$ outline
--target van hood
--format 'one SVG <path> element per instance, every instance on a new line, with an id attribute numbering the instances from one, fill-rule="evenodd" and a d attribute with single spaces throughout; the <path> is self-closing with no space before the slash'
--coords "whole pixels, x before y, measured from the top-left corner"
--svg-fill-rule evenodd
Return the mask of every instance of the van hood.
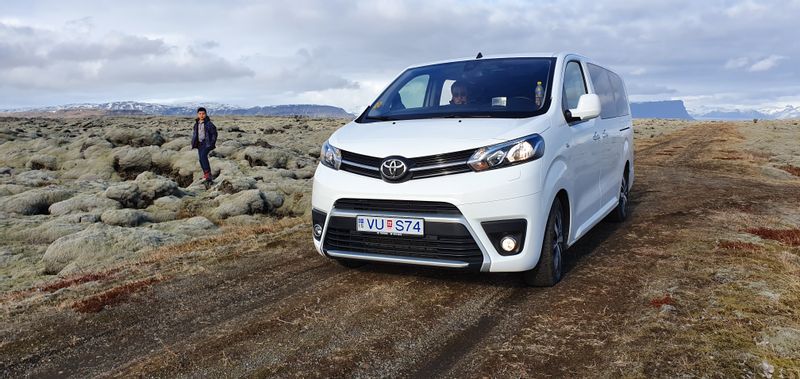
<path id="1" fill-rule="evenodd" d="M 520 119 L 480 118 L 460 119 L 426 119 L 363 123 L 350 122 L 335 132 L 329 139 L 330 144 L 342 150 L 381 158 L 394 155 L 403 156 L 409 158 L 453 152 L 486 146 L 536 133 L 543 133 L 549 126 L 546 115 L 532 118 Z"/>

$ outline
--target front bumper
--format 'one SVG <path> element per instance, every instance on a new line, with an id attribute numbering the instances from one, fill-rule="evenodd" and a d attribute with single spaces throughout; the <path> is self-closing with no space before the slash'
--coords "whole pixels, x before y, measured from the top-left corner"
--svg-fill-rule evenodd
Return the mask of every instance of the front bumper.
<path id="1" fill-rule="evenodd" d="M 362 260 L 475 270 L 486 272 L 507 272 L 524 271 L 534 267 L 539 258 L 546 215 L 543 211 L 535 170 L 518 166 L 478 173 L 466 173 L 419 180 L 397 184 L 319 166 L 315 175 L 311 206 L 326 216 L 321 238 L 313 240 L 320 254 L 333 258 Z M 372 234 L 354 232 L 356 215 L 366 215 L 423 218 L 431 238 L 426 241 L 415 242 L 406 237 L 387 236 L 379 238 Z M 501 255 L 482 226 L 483 222 L 511 219 L 526 219 L 525 241 L 519 253 L 512 255 Z M 412 204 L 419 202 L 437 202 L 452 204 L 455 212 L 397 207 L 353 209 L 350 205 L 344 207 L 336 201 L 342 199 L 402 200 Z"/>

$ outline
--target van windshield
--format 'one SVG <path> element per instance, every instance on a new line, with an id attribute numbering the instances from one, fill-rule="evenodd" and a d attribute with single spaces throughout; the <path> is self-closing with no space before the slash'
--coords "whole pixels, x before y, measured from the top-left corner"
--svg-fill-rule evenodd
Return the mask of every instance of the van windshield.
<path id="1" fill-rule="evenodd" d="M 445 117 L 460 118 L 478 117 L 523 118 L 545 113 L 550 104 L 551 86 L 556 58 L 498 58 L 494 59 L 479 59 L 411 68 L 402 73 L 379 97 L 357 121 L 364 122 Z"/>

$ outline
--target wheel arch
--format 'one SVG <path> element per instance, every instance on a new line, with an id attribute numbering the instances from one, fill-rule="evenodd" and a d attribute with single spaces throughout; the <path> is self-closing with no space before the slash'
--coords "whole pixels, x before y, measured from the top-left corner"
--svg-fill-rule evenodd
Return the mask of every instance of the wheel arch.
<path id="1" fill-rule="evenodd" d="M 570 182 L 568 176 L 568 167 L 566 159 L 560 156 L 552 161 L 546 173 L 544 181 L 545 194 L 542 198 L 542 217 L 546 218 L 556 198 L 561 201 L 566 223 L 566 240 L 570 242 L 570 238 L 573 233 L 571 229 L 572 225 L 572 206 L 570 202 L 569 189 Z"/>
<path id="2" fill-rule="evenodd" d="M 564 228 L 567 234 L 565 240 L 570 242 L 571 232 L 571 219 L 572 209 L 569 198 L 569 195 L 566 189 L 561 188 L 556 194 L 553 200 L 559 199 L 561 203 L 564 220 L 565 223 Z"/>
<path id="3" fill-rule="evenodd" d="M 631 160 L 627 159 L 624 166 L 623 173 L 627 181 L 627 186 L 629 192 L 630 190 L 633 185 L 634 177 L 633 164 Z"/>
<path id="4" fill-rule="evenodd" d="M 626 160 L 624 167 L 623 174 L 626 178 L 629 184 L 631 179 L 630 174 L 631 174 L 630 167 L 630 161 Z"/>

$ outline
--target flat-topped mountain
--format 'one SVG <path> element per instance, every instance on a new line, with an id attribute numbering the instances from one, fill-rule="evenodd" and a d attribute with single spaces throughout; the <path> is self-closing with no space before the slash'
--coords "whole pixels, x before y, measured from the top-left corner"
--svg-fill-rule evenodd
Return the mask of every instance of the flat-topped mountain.
<path id="1" fill-rule="evenodd" d="M 682 100 L 669 100 L 665 101 L 643 102 L 635 102 L 630 104 L 632 116 L 634 118 L 653 118 L 674 119 L 693 120 L 692 116 L 688 113 Z"/>

